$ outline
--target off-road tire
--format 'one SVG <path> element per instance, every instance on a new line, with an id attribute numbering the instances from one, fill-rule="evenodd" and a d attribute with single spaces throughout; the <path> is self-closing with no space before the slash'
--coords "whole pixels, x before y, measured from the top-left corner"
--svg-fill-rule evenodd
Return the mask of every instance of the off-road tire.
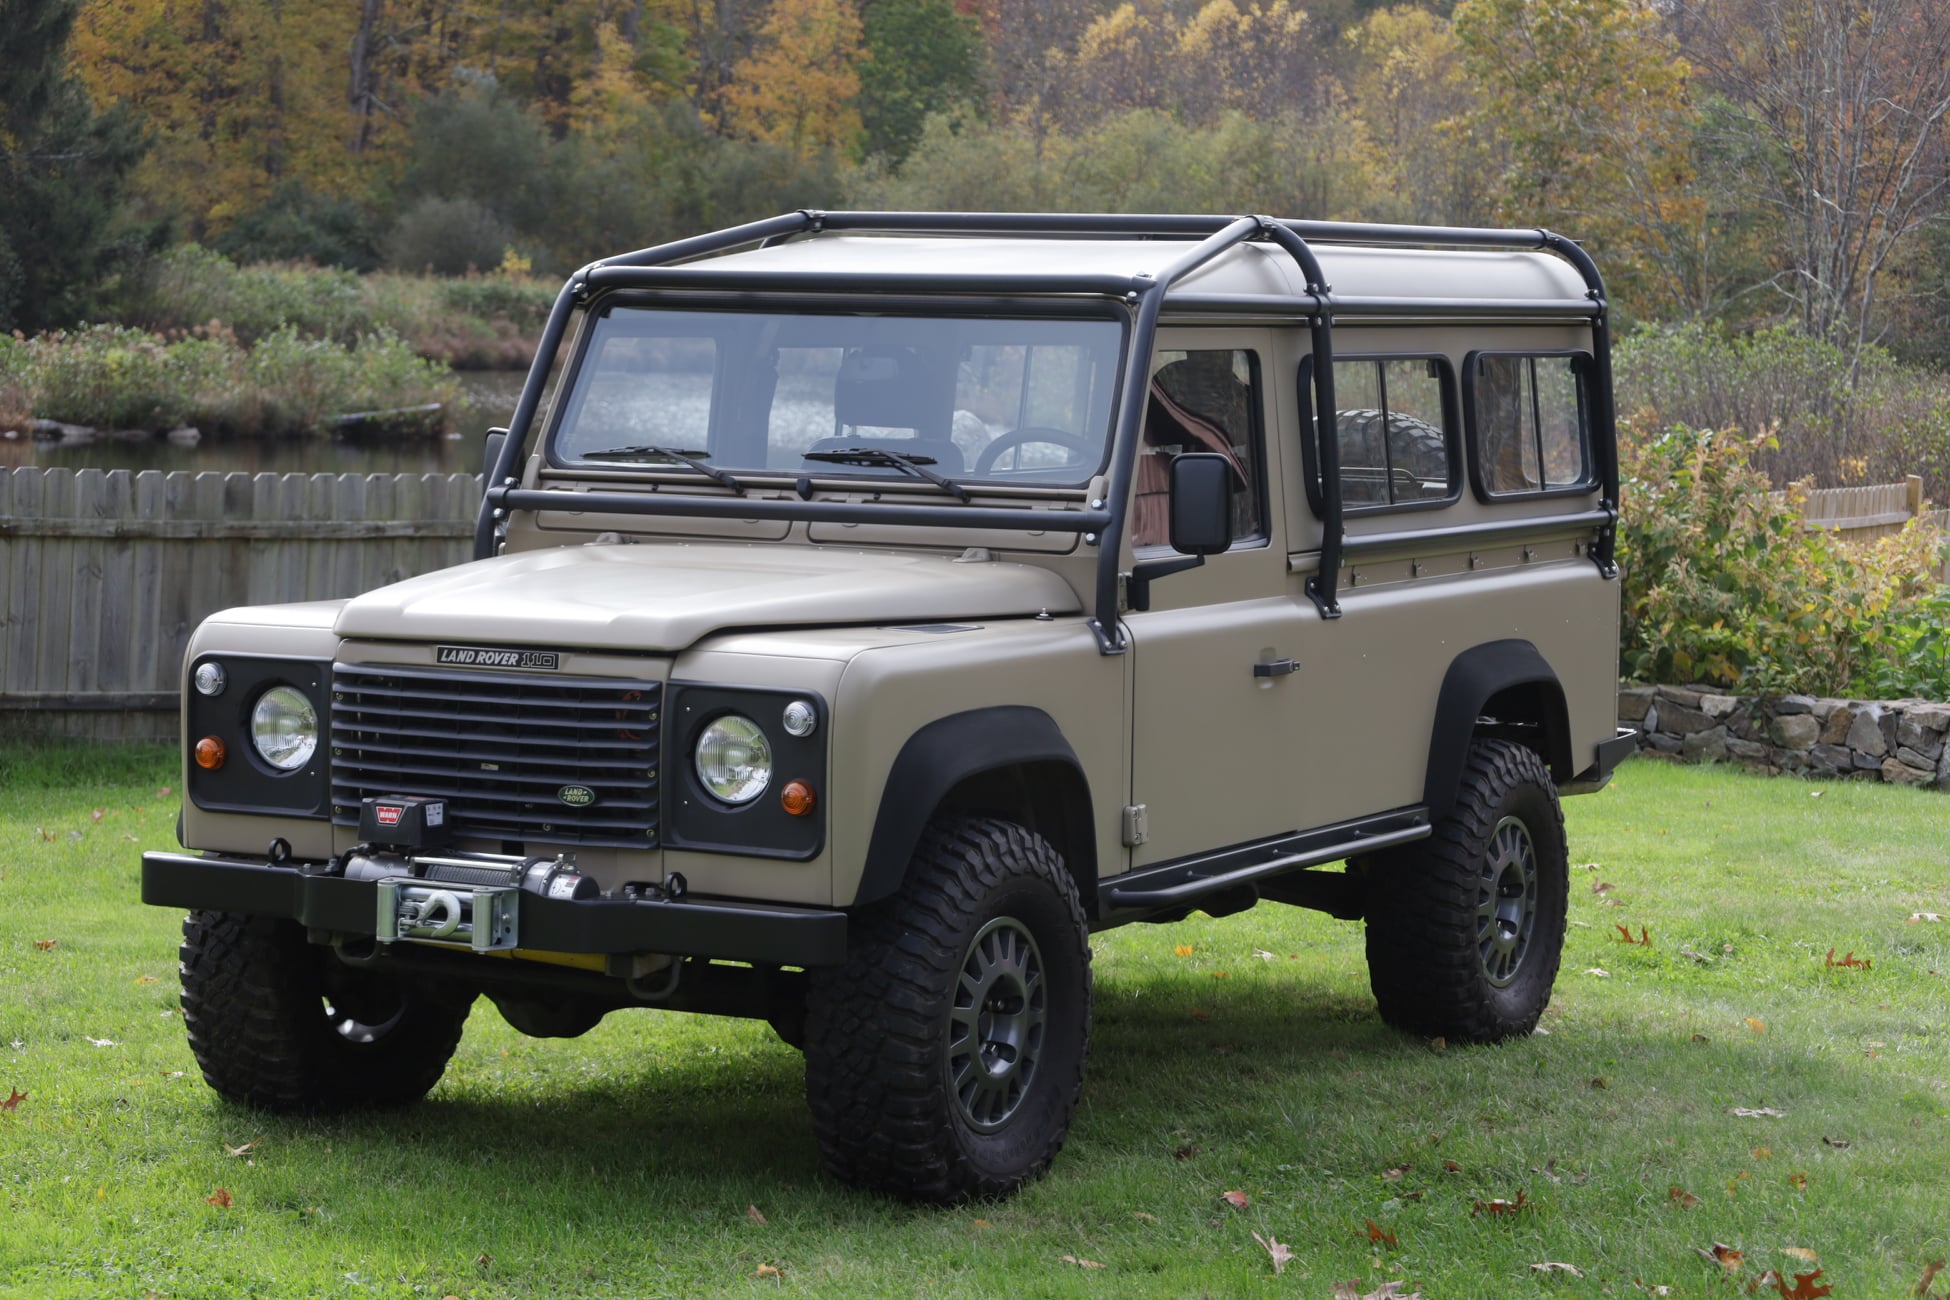
<path id="1" fill-rule="evenodd" d="M 1561 958 L 1568 888 L 1566 839 L 1555 786 L 1541 758 L 1530 749 L 1505 739 L 1477 739 L 1470 747 L 1452 812 L 1435 825 L 1431 838 L 1372 858 L 1366 939 L 1370 981 L 1384 1021 L 1405 1031 L 1465 1042 L 1494 1042 L 1532 1032 L 1550 996 Z M 1520 860 L 1528 848 L 1529 870 Z"/>
<path id="2" fill-rule="evenodd" d="M 459 1041 L 473 998 L 443 987 L 400 984 L 384 977 L 344 967 L 330 950 L 309 944 L 301 926 L 272 918 L 198 910 L 185 917 L 180 955 L 181 1003 L 191 1048 L 209 1086 L 230 1101 L 277 1112 L 326 1113 L 407 1105 L 420 1100 L 438 1082 Z"/>
<path id="3" fill-rule="evenodd" d="M 853 915 L 847 964 L 812 972 L 806 1029 L 806 1078 L 813 1127 L 827 1168 L 848 1183 L 920 1201 L 944 1204 L 1007 1195 L 1046 1170 L 1063 1143 L 1080 1092 L 1091 1020 L 1092 982 L 1087 926 L 1074 883 L 1058 853 L 1041 838 L 1013 823 L 985 816 L 936 822 L 924 835 L 898 893 Z"/>

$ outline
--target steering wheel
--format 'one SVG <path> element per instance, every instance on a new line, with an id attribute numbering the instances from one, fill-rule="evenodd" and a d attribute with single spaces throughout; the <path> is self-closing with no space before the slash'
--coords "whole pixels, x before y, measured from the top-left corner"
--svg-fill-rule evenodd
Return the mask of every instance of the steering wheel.
<path id="1" fill-rule="evenodd" d="M 1072 454 L 1073 459 L 1065 462 L 1064 468 L 1074 467 L 1096 450 L 1095 444 L 1087 438 L 1061 430 L 1037 426 L 1024 426 L 999 436 L 978 454 L 972 473 L 979 476 L 990 474 L 1004 453 L 1030 444 L 1048 444 L 1063 447 Z"/>

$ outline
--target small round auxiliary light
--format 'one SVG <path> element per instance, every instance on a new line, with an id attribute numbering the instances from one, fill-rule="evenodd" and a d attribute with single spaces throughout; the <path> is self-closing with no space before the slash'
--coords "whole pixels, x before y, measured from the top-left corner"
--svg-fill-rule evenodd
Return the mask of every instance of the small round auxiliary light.
<path id="1" fill-rule="evenodd" d="M 221 664 L 213 661 L 207 661 L 198 665 L 193 674 L 193 683 L 198 693 L 207 697 L 212 697 L 222 694 L 227 684 L 227 675 Z"/>
<path id="2" fill-rule="evenodd" d="M 803 700 L 794 700 L 785 706 L 782 719 L 782 724 L 787 733 L 795 737 L 802 738 L 809 735 L 815 730 L 817 723 L 816 711 L 810 702 Z"/>
<path id="3" fill-rule="evenodd" d="M 796 817 L 806 816 L 812 812 L 816 801 L 812 787 L 804 781 L 794 780 L 786 784 L 781 793 L 781 805 L 787 813 Z"/>
<path id="4" fill-rule="evenodd" d="M 226 760 L 227 750 L 222 740 L 215 736 L 206 736 L 198 741 L 194 748 L 194 758 L 199 767 L 207 770 L 214 771 L 222 768 Z"/>

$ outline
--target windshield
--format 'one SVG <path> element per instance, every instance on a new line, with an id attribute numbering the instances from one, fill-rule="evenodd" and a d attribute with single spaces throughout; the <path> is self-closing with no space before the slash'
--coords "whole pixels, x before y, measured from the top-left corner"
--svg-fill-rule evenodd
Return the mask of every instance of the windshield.
<path id="1" fill-rule="evenodd" d="M 951 479 L 1071 486 L 1084 484 L 1104 463 L 1123 326 L 1115 319 L 675 310 L 613 305 L 597 318 L 550 445 L 552 462 L 614 469 L 633 464 L 670 469 L 678 452 L 718 469 L 917 481 L 913 465 Z"/>

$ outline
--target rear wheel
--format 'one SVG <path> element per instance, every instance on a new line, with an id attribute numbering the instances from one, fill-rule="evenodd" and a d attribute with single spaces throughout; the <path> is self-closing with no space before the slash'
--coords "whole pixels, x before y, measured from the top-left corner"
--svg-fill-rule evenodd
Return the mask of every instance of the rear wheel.
<path id="1" fill-rule="evenodd" d="M 267 917 L 198 910 L 185 918 L 181 950 L 182 1007 L 191 1046 L 207 1083 L 225 1098 L 254 1107 L 287 1112 L 330 1112 L 405 1105 L 419 1100 L 437 1083 L 456 1048 L 473 998 L 437 985 L 411 984 L 344 966 L 329 949 L 307 943 L 301 926 Z"/>
<path id="2" fill-rule="evenodd" d="M 1370 978 L 1383 1020 L 1407 1031 L 1488 1043 L 1532 1031 L 1549 999 L 1561 958 L 1568 888 L 1566 839 L 1554 783 L 1537 753 L 1510 741 L 1482 738 L 1472 743 L 1454 807 L 1430 838 L 1371 859 L 1367 938 Z"/>
<path id="3" fill-rule="evenodd" d="M 814 1128 L 829 1169 L 846 1181 L 920 1200 L 943 1203 L 1008 1194 L 1047 1169 L 1064 1140 L 1081 1087 L 1091 1015 L 1091 971 L 1086 925 L 1075 887 L 1059 855 L 1041 838 L 1015 824 L 990 818 L 958 818 L 929 828 L 898 894 L 854 917 L 852 951 L 845 966 L 813 973 L 806 1027 L 807 1086 Z"/>

